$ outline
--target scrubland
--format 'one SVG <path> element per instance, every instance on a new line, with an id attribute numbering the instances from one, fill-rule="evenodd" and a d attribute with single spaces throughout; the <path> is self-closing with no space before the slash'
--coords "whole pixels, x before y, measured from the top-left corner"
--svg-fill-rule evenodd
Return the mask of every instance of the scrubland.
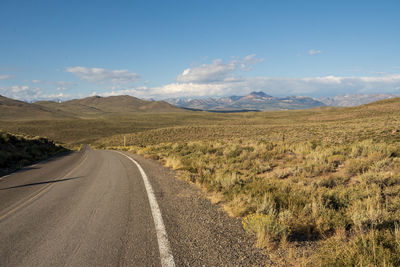
<path id="1" fill-rule="evenodd" d="M 290 112 L 268 112 L 225 116 L 231 116 L 231 120 L 225 120 L 216 125 L 163 128 L 127 136 L 128 147 L 121 147 L 121 135 L 99 140 L 99 146 L 130 150 L 157 160 L 178 172 L 183 179 L 199 185 L 232 216 L 241 218 L 245 230 L 256 236 L 256 245 L 267 249 L 278 264 L 337 266 L 357 265 L 362 266 L 399 266 L 400 262 L 400 107 L 397 101 L 385 101 L 375 104 L 349 109 L 318 110 Z"/>
<path id="2" fill-rule="evenodd" d="M 350 265 L 367 266 L 400 266 L 400 99 L 391 99 L 358 107 L 348 108 L 320 108 L 309 110 L 258 112 L 222 114 L 202 112 L 189 112 L 162 114 L 139 114 L 125 117 L 27 122 L 0 122 L 0 127 L 15 132 L 33 135 L 46 136 L 68 146 L 90 143 L 94 148 L 130 150 L 156 160 L 177 171 L 180 177 L 203 188 L 212 201 L 224 208 L 231 215 L 241 219 L 245 230 L 255 237 L 255 245 L 264 248 L 279 265 L 344 266 Z"/>

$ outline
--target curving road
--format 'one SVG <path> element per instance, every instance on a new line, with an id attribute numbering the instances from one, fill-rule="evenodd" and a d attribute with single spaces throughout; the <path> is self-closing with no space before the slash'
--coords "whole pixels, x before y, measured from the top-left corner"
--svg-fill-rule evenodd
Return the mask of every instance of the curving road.
<path id="1" fill-rule="evenodd" d="M 215 266 L 264 265 L 268 263 L 268 257 L 253 247 L 253 241 L 242 230 L 239 221 L 228 217 L 216 206 L 210 204 L 195 187 L 174 178 L 174 173 L 153 161 L 134 155 L 126 155 L 113 151 L 97 151 L 86 149 L 84 151 L 67 154 L 23 169 L 6 177 L 0 178 L 0 266 L 174 266 Z"/>

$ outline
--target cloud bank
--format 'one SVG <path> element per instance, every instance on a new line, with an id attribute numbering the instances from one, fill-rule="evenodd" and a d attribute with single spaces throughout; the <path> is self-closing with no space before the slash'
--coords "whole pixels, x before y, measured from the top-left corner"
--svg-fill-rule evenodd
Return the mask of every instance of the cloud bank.
<path id="1" fill-rule="evenodd" d="M 359 93 L 363 94 L 382 93 L 400 94 L 400 74 L 371 73 L 371 75 L 359 76 L 336 76 L 332 75 L 317 77 L 271 77 L 267 76 L 247 77 L 246 73 L 256 64 L 264 60 L 254 55 L 250 55 L 242 58 L 234 58 L 227 62 L 217 58 L 208 64 L 204 64 L 185 69 L 182 73 L 177 76 L 174 82 L 154 87 L 147 86 L 134 87 L 133 83 L 139 81 L 140 75 L 126 70 L 108 70 L 100 68 L 70 67 L 65 70 L 75 75 L 81 79 L 95 84 L 100 88 L 96 94 L 104 96 L 117 95 L 131 95 L 141 98 L 163 99 L 177 97 L 196 97 L 215 96 L 244 95 L 254 91 L 263 91 L 271 95 L 277 96 L 300 95 L 316 97 Z M 45 82 L 38 80 L 31 81 L 34 86 L 19 85 L 0 88 L 0 94 L 13 98 L 25 100 L 49 99 L 53 98 L 64 99 L 75 97 L 81 97 L 85 95 L 79 94 L 73 96 L 63 93 L 66 89 L 77 87 L 76 83 L 65 81 L 50 83 L 56 93 L 52 94 L 46 94 L 46 90 L 34 87 Z M 312 50 L 314 54 L 319 54 L 321 50 Z M 87 92 L 86 96 L 91 95 Z"/>
<path id="2" fill-rule="evenodd" d="M 40 88 L 32 87 L 25 85 L 20 86 L 18 85 L 14 85 L 16 86 L 4 87 L 0 87 L 0 95 L 3 95 L 10 98 L 27 101 L 48 100 L 63 99 L 67 99 L 71 97 L 72 96 L 67 94 L 61 93 L 47 94 L 44 90 Z"/>
<path id="3" fill-rule="evenodd" d="M 219 59 L 214 60 L 211 64 L 204 64 L 197 67 L 185 69 L 176 79 L 176 82 L 157 87 L 149 88 L 135 92 L 134 88 L 130 90 L 140 96 L 148 95 L 148 97 L 161 98 L 189 96 L 214 96 L 243 95 L 255 91 L 263 91 L 269 94 L 277 96 L 297 95 L 320 96 L 330 96 L 348 93 L 400 93 L 400 74 L 389 74 L 374 76 L 351 76 L 347 77 L 330 75 L 321 77 L 306 77 L 302 78 L 290 77 L 270 77 L 266 76 L 250 77 L 242 77 L 241 73 L 248 70 L 255 64 L 264 60 L 258 58 L 254 55 L 250 55 L 244 58 L 232 60 L 226 63 Z M 310 54 L 320 54 L 321 50 L 310 50 Z"/>

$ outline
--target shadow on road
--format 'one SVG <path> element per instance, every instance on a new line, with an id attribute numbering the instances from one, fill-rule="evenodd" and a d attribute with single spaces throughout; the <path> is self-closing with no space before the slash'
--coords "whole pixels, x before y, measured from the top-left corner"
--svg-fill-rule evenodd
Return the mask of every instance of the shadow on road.
<path id="1" fill-rule="evenodd" d="M 40 160 L 33 162 L 32 161 L 29 165 L 22 167 L 15 167 L 9 166 L 6 168 L 0 168 L 0 178 L 6 175 L 12 174 L 21 173 L 34 169 L 39 169 L 42 167 L 36 165 L 45 163 L 53 161 L 62 157 L 68 156 L 69 155 L 73 153 L 80 153 L 78 152 L 73 151 L 69 150 L 66 150 L 68 151 L 61 152 L 53 156 L 46 159 Z M 84 148 L 87 149 L 87 147 Z"/>
<path id="2" fill-rule="evenodd" d="M 61 182 L 72 180 L 79 179 L 83 178 L 83 176 L 79 176 L 77 177 L 67 178 L 63 179 L 47 181 L 39 182 L 36 183 L 32 183 L 20 185 L 9 187 L 4 188 L 0 188 L 0 190 L 4 190 L 15 189 L 29 186 L 33 186 L 45 184 Z"/>

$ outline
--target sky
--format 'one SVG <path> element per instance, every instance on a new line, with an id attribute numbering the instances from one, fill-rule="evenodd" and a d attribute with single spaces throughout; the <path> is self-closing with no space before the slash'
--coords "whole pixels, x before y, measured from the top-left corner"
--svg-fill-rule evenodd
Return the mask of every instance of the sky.
<path id="1" fill-rule="evenodd" d="M 315 97 L 360 93 L 365 94 L 388 93 L 400 95 L 400 1 L 350 1 L 294 1 L 219 0 L 151 1 L 84 1 L 0 0 L 0 95 L 27 101 L 81 98 L 94 95 L 106 96 L 127 94 L 141 98 L 165 99 L 175 97 L 192 97 L 244 95 L 252 91 L 261 91 L 274 96 L 301 95 Z"/>

